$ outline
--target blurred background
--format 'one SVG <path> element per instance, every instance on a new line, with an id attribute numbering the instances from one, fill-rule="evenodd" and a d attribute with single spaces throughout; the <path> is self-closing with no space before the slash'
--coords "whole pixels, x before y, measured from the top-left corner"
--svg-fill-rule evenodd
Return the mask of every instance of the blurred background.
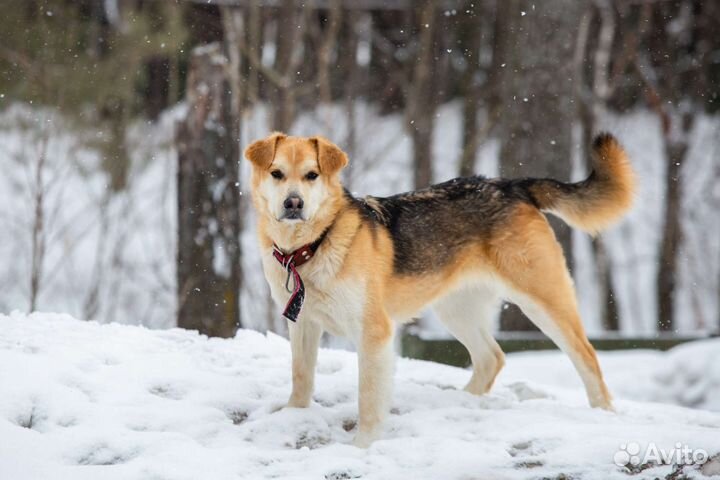
<path id="1" fill-rule="evenodd" d="M 269 296 L 257 253 L 253 213 L 247 190 L 248 168 L 240 157 L 246 144 L 276 129 L 299 135 L 323 134 L 345 149 L 352 160 L 343 180 L 356 195 L 389 195 L 461 175 L 550 176 L 567 182 L 587 175 L 587 148 L 595 132 L 609 130 L 624 143 L 641 180 L 636 205 L 623 222 L 594 239 L 553 222 L 573 273 L 586 328 L 593 337 L 702 337 L 719 331 L 720 323 L 720 2 L 705 0 L 475 0 L 306 0 L 0 0 L 0 305 L 0 311 L 63 311 L 82 319 L 145 325 L 152 328 L 184 327 L 219 336 L 232 336 L 238 327 L 283 333 L 285 326 Z M 505 305 L 497 323 L 502 331 L 526 331 L 532 328 L 515 307 Z M 428 312 L 414 328 L 428 339 L 446 335 Z"/>

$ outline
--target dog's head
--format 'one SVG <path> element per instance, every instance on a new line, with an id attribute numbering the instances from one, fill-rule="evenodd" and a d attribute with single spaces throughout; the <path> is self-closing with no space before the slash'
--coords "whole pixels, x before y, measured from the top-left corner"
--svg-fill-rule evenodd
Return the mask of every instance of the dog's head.
<path id="1" fill-rule="evenodd" d="M 253 143 L 245 150 L 245 157 L 252 163 L 252 192 L 254 202 L 260 213 L 275 221 L 288 223 L 313 221 L 319 216 L 329 213 L 329 209 L 342 194 L 339 172 L 348 164 L 347 155 L 338 147 L 322 137 L 293 137 L 280 133 L 274 133 L 268 137 Z"/>

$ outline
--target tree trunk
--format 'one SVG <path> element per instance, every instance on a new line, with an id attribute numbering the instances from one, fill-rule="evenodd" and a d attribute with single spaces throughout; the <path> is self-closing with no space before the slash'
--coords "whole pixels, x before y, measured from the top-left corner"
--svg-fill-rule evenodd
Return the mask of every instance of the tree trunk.
<path id="1" fill-rule="evenodd" d="M 233 118 L 233 96 L 231 83 L 228 77 L 228 63 L 218 43 L 197 48 L 193 53 L 189 68 L 187 90 L 188 115 L 177 127 L 176 141 L 178 152 L 178 254 L 177 259 L 178 311 L 178 327 L 193 329 L 210 336 L 232 337 L 240 325 L 239 294 L 241 285 L 240 216 L 240 198 L 237 187 L 239 183 L 239 144 L 236 134 L 239 119 Z"/>
<path id="2" fill-rule="evenodd" d="M 413 21 L 411 8 L 400 11 L 378 10 L 371 11 L 371 28 L 368 38 L 372 44 L 372 53 L 370 57 L 369 68 L 370 73 L 367 84 L 359 94 L 372 96 L 374 102 L 378 104 L 382 115 L 399 112 L 407 105 L 407 89 L 405 84 L 408 77 L 412 75 L 413 62 L 400 60 L 396 55 L 399 50 L 407 47 L 412 38 Z"/>
<path id="3" fill-rule="evenodd" d="M 34 214 L 32 222 L 31 263 L 29 312 L 36 311 L 38 299 L 40 292 L 45 260 L 46 248 L 46 234 L 45 230 L 46 220 L 46 193 L 47 186 L 43 177 L 47 156 L 47 152 L 49 140 L 49 135 L 46 131 L 42 137 L 40 151 L 35 166 L 33 191 L 34 209 Z"/>
<path id="4" fill-rule="evenodd" d="M 667 165 L 666 177 L 665 208 L 663 234 L 660 250 L 659 266 L 657 281 L 658 305 L 658 328 L 662 331 L 673 331 L 675 327 L 675 302 L 677 271 L 677 260 L 682 238 L 680 215 L 682 193 L 681 174 L 682 165 L 689 146 L 688 141 L 688 136 L 693 120 L 677 118 L 672 123 L 673 127 L 683 133 L 678 135 L 669 133 L 665 136 L 665 154 Z"/>
<path id="5" fill-rule="evenodd" d="M 475 172 L 475 163 L 479 146 L 478 115 L 480 98 L 479 89 L 474 85 L 465 97 L 463 107 L 463 129 L 462 133 L 463 141 L 463 147 L 459 164 L 459 175 L 463 177 L 472 176 Z"/>
<path id="6" fill-rule="evenodd" d="M 597 271 L 598 288 L 601 294 L 601 320 L 604 330 L 609 331 L 620 331 L 619 318 L 619 313 L 612 282 L 611 265 L 607 251 L 601 239 L 596 237 L 592 239 L 592 249 Z"/>
<path id="7" fill-rule="evenodd" d="M 110 25 L 106 18 L 104 4 L 103 0 L 93 0 L 89 1 L 90 17 L 91 22 L 87 42 L 87 49 L 90 56 L 95 59 L 103 58 L 108 52 L 108 37 L 110 29 Z"/>
<path id="8" fill-rule="evenodd" d="M 356 104 L 358 85 L 362 83 L 361 74 L 357 61 L 358 39 L 357 26 L 362 16 L 356 11 L 351 10 L 346 13 L 343 23 L 344 27 L 340 31 L 339 60 L 341 73 L 337 75 L 342 87 L 342 92 L 347 121 L 347 133 L 343 146 L 350 159 L 355 159 L 357 138 Z M 352 191 L 355 169 L 355 162 L 351 162 L 345 170 L 345 180 L 348 188 Z M 365 14 L 368 21 L 371 14 Z"/>
<path id="9" fill-rule="evenodd" d="M 570 180 L 572 143 L 572 127 L 575 116 L 572 93 L 574 89 L 575 73 L 572 62 L 568 61 L 573 55 L 580 20 L 585 8 L 584 2 L 567 2 L 560 0 L 549 0 L 539 3 L 528 0 L 509 0 L 500 8 L 504 25 L 498 25 L 498 30 L 504 31 L 504 45 L 500 45 L 496 65 L 503 72 L 500 80 L 501 116 L 501 174 L 505 177 L 549 177 L 566 181 Z M 515 306 L 504 310 L 501 322 L 502 329 L 513 330 L 534 329 Z M 570 228 L 563 223 L 552 217 L 550 221 L 570 265 L 572 257 Z"/>
<path id="10" fill-rule="evenodd" d="M 332 98 L 330 65 L 333 56 L 332 54 L 338 42 L 338 36 L 343 15 L 342 6 L 339 0 L 331 0 L 328 15 L 327 24 L 325 25 L 317 54 L 317 78 L 319 97 L 320 102 L 328 105 L 332 103 Z"/>
<path id="11" fill-rule="evenodd" d="M 461 81 L 461 85 L 463 96 L 463 116 L 462 139 L 463 145 L 459 165 L 459 176 L 470 176 L 474 174 L 476 157 L 479 144 L 478 119 L 478 114 L 481 97 L 481 86 L 476 82 L 479 66 L 479 59 L 481 40 L 483 31 L 478 18 L 471 6 L 467 12 L 471 12 L 463 24 L 463 35 L 465 55 L 468 64 Z"/>
<path id="12" fill-rule="evenodd" d="M 157 120 L 164 109 L 168 107 L 171 71 L 170 60 L 168 56 L 162 55 L 155 55 L 146 60 L 145 66 L 147 77 L 147 85 L 145 95 L 145 111 L 147 116 L 152 120 Z"/>
<path id="13" fill-rule="evenodd" d="M 414 189 L 425 187 L 432 183 L 432 136 L 434 128 L 435 112 L 438 94 L 433 89 L 436 78 L 433 71 L 434 59 L 434 34 L 436 26 L 435 6 L 433 1 L 426 0 L 421 11 L 419 28 L 420 44 L 411 84 L 409 88 L 408 105 L 406 113 L 406 125 L 411 135 L 413 151 Z"/>
<path id="14" fill-rule="evenodd" d="M 258 1 L 252 1 L 246 12 L 246 42 L 249 55 L 253 56 L 258 59 L 262 59 L 263 43 L 263 31 L 264 21 L 260 5 Z M 247 79 L 247 104 L 253 106 L 260 102 L 260 73 L 258 69 L 253 67 L 250 62 L 246 62 L 245 67 L 245 75 Z"/>
<path id="15" fill-rule="evenodd" d="M 487 88 L 484 95 L 487 102 L 490 116 L 488 120 L 498 124 L 503 112 L 503 106 L 505 102 L 502 97 L 504 93 L 503 83 L 506 73 L 505 71 L 508 54 L 506 51 L 509 47 L 509 32 L 507 29 L 510 22 L 511 7 L 510 2 L 498 2 L 495 6 L 495 12 L 493 25 L 492 44 L 492 64 L 488 73 Z"/>
<path id="16" fill-rule="evenodd" d="M 292 125 L 295 113 L 295 83 L 291 77 L 291 73 L 293 62 L 293 53 L 299 39 L 301 30 L 297 24 L 299 15 L 298 15 L 294 0 L 282 0 L 276 24 L 276 52 L 274 70 L 278 72 L 283 81 L 283 85 L 276 85 L 273 98 L 272 129 L 287 132 Z"/>

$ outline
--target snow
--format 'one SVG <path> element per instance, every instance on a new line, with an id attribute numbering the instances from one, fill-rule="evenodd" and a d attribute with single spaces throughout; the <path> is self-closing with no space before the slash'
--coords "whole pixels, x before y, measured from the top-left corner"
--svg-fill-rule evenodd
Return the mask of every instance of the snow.
<path id="1" fill-rule="evenodd" d="M 720 339 L 682 346 L 667 353 L 640 351 L 600 354 L 610 389 L 615 393 L 617 414 L 588 408 L 580 384 L 566 357 L 552 352 L 512 355 L 492 392 L 480 398 L 458 390 L 470 376 L 467 370 L 407 359 L 398 360 L 392 411 L 382 439 L 365 451 L 349 445 L 356 420 L 356 355 L 345 351 L 325 350 L 320 351 L 315 399 L 310 409 L 281 409 L 290 392 L 289 344 L 281 337 L 241 329 L 234 339 L 211 339 L 180 329 L 152 330 L 135 326 L 78 321 L 64 314 L 0 315 L 0 473 L 1 479 L 213 479 L 386 479 L 557 478 L 592 479 L 664 478 L 674 467 L 657 466 L 632 475 L 612 462 L 621 444 L 653 442 L 658 448 L 671 449 L 679 442 L 714 455 L 720 451 L 720 413 L 655 402 L 693 403 L 720 411 Z M 685 467 L 689 478 L 706 478 L 694 467 Z"/>

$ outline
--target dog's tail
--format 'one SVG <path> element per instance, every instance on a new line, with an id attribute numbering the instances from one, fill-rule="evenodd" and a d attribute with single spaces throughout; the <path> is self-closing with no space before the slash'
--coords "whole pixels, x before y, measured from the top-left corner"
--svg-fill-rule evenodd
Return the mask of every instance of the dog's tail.
<path id="1" fill-rule="evenodd" d="M 595 138 L 592 147 L 592 172 L 586 180 L 575 183 L 565 183 L 547 179 L 526 179 L 526 189 L 541 210 L 554 214 L 573 227 L 594 234 L 606 228 L 619 219 L 630 208 L 633 201 L 635 189 L 635 175 L 625 151 L 615 137 L 608 133 L 602 133 Z"/>

